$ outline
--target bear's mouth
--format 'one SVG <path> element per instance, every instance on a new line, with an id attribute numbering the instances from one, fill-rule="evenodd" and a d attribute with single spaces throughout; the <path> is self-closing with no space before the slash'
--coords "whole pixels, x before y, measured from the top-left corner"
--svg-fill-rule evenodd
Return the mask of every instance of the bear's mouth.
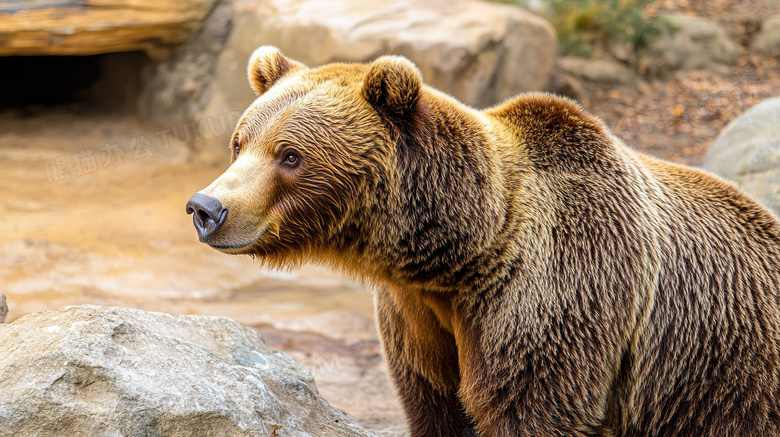
<path id="1" fill-rule="evenodd" d="M 211 247 L 222 252 L 233 254 L 239 254 L 244 252 L 242 251 L 253 245 L 253 243 L 234 245 L 222 245 L 206 243 Z"/>
<path id="2" fill-rule="evenodd" d="M 250 250 L 266 232 L 267 226 L 263 226 L 261 230 L 256 233 L 254 237 L 250 238 L 244 242 L 231 242 L 227 243 L 223 241 L 202 241 L 211 247 L 224 253 L 231 254 L 243 254 L 249 252 Z"/>

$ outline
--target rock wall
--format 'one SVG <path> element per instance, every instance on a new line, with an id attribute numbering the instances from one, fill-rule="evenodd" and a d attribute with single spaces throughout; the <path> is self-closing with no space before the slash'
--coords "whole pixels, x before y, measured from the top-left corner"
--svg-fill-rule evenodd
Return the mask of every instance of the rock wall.
<path id="1" fill-rule="evenodd" d="M 379 0 L 221 0 L 201 26 L 186 43 L 174 51 L 173 56 L 147 72 L 150 85 L 143 94 L 142 111 L 152 117 L 160 119 L 174 115 L 187 120 L 197 120 L 229 113 L 242 112 L 256 97 L 248 86 L 245 69 L 250 54 L 260 45 L 276 45 L 288 56 L 313 67 L 332 62 L 367 62 L 385 54 L 402 54 L 415 62 L 422 72 L 426 82 L 469 104 L 479 107 L 491 106 L 524 91 L 545 89 L 552 69 L 556 48 L 555 31 L 548 22 L 517 7 L 475 0 L 402 0 L 391 2 Z M 196 144 L 205 161 L 224 162 L 230 133 Z"/>
<path id="2" fill-rule="evenodd" d="M 482 107 L 495 104 L 522 91 L 542 89 L 546 86 L 552 66 L 555 52 L 555 31 L 546 21 L 516 7 L 471 0 L 404 0 L 389 2 L 378 0 L 272 0 L 239 2 L 234 5 L 234 29 L 227 46 L 218 59 L 216 81 L 226 95 L 245 103 L 252 101 L 252 95 L 245 92 L 245 87 L 234 89 L 236 73 L 242 74 L 249 55 L 258 46 L 266 44 L 276 45 L 288 56 L 311 66 L 316 66 L 335 61 L 366 62 L 385 54 L 405 55 L 417 64 L 427 82 L 469 104 Z"/>
<path id="3" fill-rule="evenodd" d="M 370 436 L 374 434 L 364 429 L 345 413 L 330 406 L 319 394 L 310 373 L 288 356 L 269 347 L 258 333 L 229 319 L 203 316 L 178 316 L 132 309 L 91 306 L 77 306 L 25 316 L 12 323 L 0 325 L 0 436 L 220 436 Z"/>

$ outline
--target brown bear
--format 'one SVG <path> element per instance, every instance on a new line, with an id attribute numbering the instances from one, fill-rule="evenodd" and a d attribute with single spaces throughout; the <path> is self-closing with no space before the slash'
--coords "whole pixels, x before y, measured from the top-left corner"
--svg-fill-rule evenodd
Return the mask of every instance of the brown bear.
<path id="1" fill-rule="evenodd" d="M 229 254 L 250 254 L 273 266 L 295 266 L 307 261 L 327 265 L 375 284 L 376 314 L 387 364 L 414 436 L 780 436 L 780 223 L 770 212 L 730 184 L 701 171 L 643 156 L 614 137 L 603 123 L 570 100 L 545 93 L 525 94 L 485 111 L 477 111 L 422 83 L 420 71 L 406 58 L 385 55 L 369 65 L 331 64 L 313 70 L 285 57 L 272 46 L 256 50 L 248 66 L 249 82 L 260 97 L 244 112 L 233 135 L 231 167 L 187 204 L 202 242 Z"/>

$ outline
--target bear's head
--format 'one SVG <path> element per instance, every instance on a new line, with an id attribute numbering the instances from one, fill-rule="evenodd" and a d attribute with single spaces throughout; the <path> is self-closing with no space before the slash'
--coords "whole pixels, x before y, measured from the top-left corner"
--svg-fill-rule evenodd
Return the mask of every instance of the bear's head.
<path id="1" fill-rule="evenodd" d="M 334 251 L 354 250 L 382 236 L 372 234 L 371 220 L 381 220 L 380 211 L 393 201 L 391 193 L 398 182 L 393 168 L 402 158 L 403 132 L 407 132 L 421 110 L 422 77 L 418 69 L 406 58 L 391 56 L 381 57 L 371 64 L 331 64 L 314 70 L 285 57 L 276 47 L 260 47 L 253 53 L 248 65 L 248 80 L 258 97 L 239 120 L 230 145 L 231 165 L 217 180 L 191 198 L 187 205 L 201 241 L 225 253 L 255 255 L 277 265 L 327 256 Z"/>

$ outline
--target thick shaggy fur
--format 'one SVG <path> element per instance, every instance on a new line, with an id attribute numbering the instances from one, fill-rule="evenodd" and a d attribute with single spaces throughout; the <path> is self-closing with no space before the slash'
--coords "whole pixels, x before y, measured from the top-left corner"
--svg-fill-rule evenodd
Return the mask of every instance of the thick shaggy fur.
<path id="1" fill-rule="evenodd" d="M 277 267 L 308 261 L 325 263 L 376 284 L 376 312 L 385 355 L 413 436 L 600 436 L 780 436 L 780 223 L 769 211 L 729 184 L 707 173 L 640 155 L 612 136 L 602 122 L 568 99 L 538 93 L 523 95 L 487 111 L 476 111 L 424 85 L 417 69 L 404 58 L 384 57 L 370 65 L 336 64 L 310 70 L 271 48 L 261 48 L 249 63 L 250 84 L 262 95 L 247 111 L 236 129 L 237 159 L 224 175 L 201 193 L 217 197 L 229 211 L 227 221 L 209 243 L 228 253 L 249 253 Z M 301 158 L 294 166 L 283 163 L 290 152 Z"/>

